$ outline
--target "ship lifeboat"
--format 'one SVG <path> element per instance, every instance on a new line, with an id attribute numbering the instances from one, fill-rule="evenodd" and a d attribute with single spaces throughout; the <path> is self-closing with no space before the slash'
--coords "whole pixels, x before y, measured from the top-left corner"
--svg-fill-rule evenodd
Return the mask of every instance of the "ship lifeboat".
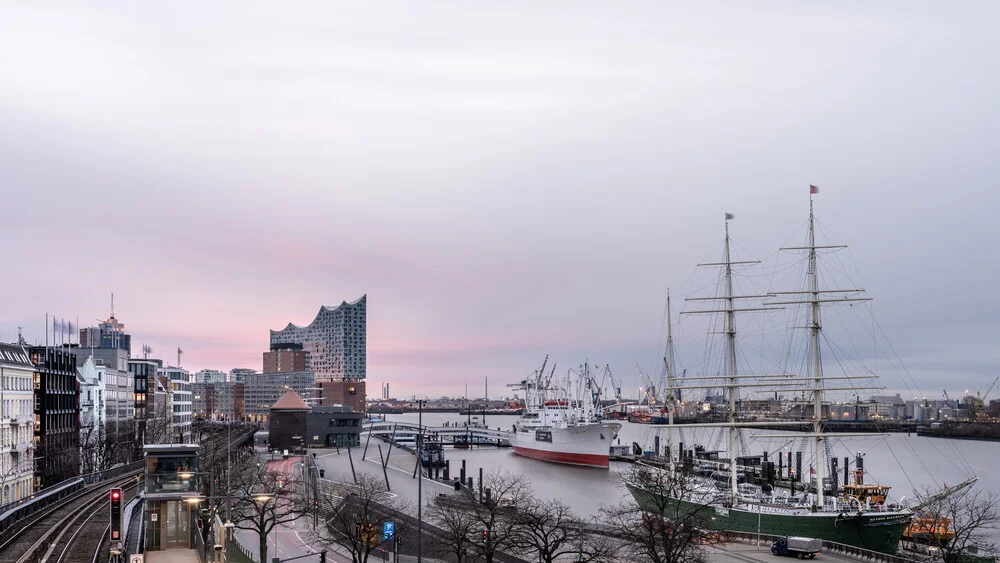
<path id="1" fill-rule="evenodd" d="M 917 543 L 935 545 L 946 545 L 955 538 L 955 533 L 950 527 L 950 519 L 944 517 L 922 516 L 918 516 L 906 529 L 903 534 L 903 539 Z"/>

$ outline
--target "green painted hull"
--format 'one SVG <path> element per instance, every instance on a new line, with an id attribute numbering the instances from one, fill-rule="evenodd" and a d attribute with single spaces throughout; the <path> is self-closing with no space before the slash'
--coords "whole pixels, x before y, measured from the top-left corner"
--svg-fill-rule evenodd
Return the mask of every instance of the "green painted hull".
<path id="1" fill-rule="evenodd" d="M 835 542 L 860 548 L 892 554 L 896 553 L 903 532 L 912 520 L 912 514 L 908 512 L 828 513 L 784 514 L 753 511 L 709 505 L 702 505 L 678 499 L 674 513 L 695 514 L 703 520 L 702 525 L 712 530 L 757 533 L 779 536 L 802 536 Z M 648 492 L 629 484 L 629 490 L 643 509 L 653 512 L 665 504 L 651 500 Z M 669 518 L 673 514 L 664 514 Z"/>

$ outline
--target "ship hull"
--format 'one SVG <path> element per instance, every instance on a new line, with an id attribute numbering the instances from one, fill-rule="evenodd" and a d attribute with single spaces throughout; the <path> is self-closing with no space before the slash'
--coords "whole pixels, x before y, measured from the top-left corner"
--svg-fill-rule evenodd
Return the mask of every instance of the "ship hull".
<path id="1" fill-rule="evenodd" d="M 896 553 L 902 534 L 912 520 L 912 513 L 906 512 L 824 513 L 815 513 L 805 510 L 800 514 L 758 512 L 743 509 L 699 504 L 683 500 L 675 500 L 673 505 L 659 502 L 651 497 L 652 493 L 630 484 L 628 488 L 641 507 L 647 511 L 656 512 L 659 506 L 673 506 L 672 514 L 665 514 L 668 518 L 677 514 L 696 514 L 702 521 L 701 525 L 712 530 L 763 534 L 777 536 L 799 536 L 819 539 L 890 554 Z"/>
<path id="2" fill-rule="evenodd" d="M 621 427 L 621 423 L 608 422 L 563 428 L 543 428 L 519 429 L 513 436 L 510 441 L 514 451 L 517 455 L 548 462 L 597 468 L 608 469 L 610 464 L 609 454 L 612 441 Z"/>

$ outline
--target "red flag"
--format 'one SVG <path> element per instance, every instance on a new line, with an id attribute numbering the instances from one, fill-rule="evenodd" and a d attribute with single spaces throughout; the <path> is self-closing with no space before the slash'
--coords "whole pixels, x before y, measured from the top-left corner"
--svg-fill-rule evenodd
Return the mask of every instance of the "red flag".
<path id="1" fill-rule="evenodd" d="M 809 186 L 810 190 L 810 194 L 817 194 L 819 193 L 819 189 L 818 187 L 814 185 L 811 185 Z"/>

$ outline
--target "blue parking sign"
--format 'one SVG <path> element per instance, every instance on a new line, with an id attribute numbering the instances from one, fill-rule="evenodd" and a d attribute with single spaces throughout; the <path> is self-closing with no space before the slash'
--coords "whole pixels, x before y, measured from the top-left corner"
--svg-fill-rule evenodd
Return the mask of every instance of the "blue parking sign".
<path id="1" fill-rule="evenodd" d="M 394 535 L 394 522 L 385 522 L 383 528 L 383 540 L 391 539 Z"/>

